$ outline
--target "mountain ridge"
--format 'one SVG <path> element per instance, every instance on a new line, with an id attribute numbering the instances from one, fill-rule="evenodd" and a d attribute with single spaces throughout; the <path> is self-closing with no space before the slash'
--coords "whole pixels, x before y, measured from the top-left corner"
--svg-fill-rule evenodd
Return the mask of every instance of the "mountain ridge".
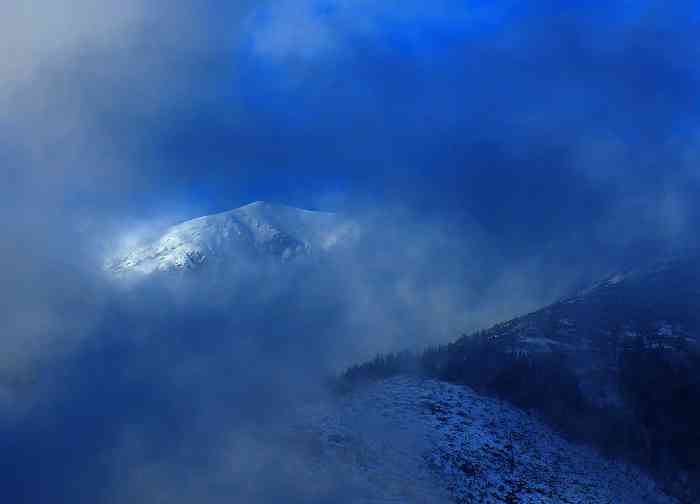
<path id="1" fill-rule="evenodd" d="M 637 464 L 654 476 L 666 492 L 685 502 L 700 502 L 700 439 L 696 427 L 700 419 L 700 276 L 700 255 L 661 261 L 649 267 L 609 276 L 576 293 L 537 310 L 419 353 L 407 352 L 377 356 L 373 361 L 351 367 L 342 376 L 341 387 L 352 389 L 358 385 L 404 374 L 418 375 L 471 387 L 480 392 L 499 397 L 522 409 L 535 411 L 557 430 L 572 439 L 594 446 L 603 453 Z"/>
<path id="2" fill-rule="evenodd" d="M 308 210 L 260 201 L 255 202 L 230 210 L 188 220 L 170 227 L 159 237 L 147 244 L 132 248 L 105 261 L 105 269 L 117 275 L 162 273 L 196 270 L 211 262 L 238 262 L 271 258 L 286 262 L 302 257 L 325 253 L 348 240 L 356 232 L 357 226 L 347 219 L 335 213 Z"/>

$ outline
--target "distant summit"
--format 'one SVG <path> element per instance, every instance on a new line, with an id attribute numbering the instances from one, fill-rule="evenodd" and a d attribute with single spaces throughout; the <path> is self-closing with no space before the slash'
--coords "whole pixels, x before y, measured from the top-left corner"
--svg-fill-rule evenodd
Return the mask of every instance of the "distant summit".
<path id="1" fill-rule="evenodd" d="M 163 235 L 151 243 L 131 249 L 106 263 L 106 270 L 119 275 L 194 270 L 213 262 L 228 264 L 238 261 L 271 259 L 286 262 L 300 257 L 326 253 L 349 239 L 356 232 L 356 226 L 348 220 L 334 213 L 307 210 L 259 201 L 236 209 L 187 221 L 167 229 Z"/>

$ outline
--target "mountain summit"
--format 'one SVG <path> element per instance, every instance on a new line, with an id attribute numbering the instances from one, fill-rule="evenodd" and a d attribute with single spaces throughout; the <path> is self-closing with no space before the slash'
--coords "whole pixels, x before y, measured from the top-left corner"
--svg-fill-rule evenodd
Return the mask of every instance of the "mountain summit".
<path id="1" fill-rule="evenodd" d="M 334 213 L 306 210 L 258 201 L 233 210 L 193 219 L 171 227 L 154 242 L 128 250 L 125 254 L 107 261 L 106 269 L 116 274 L 167 272 L 198 269 L 209 262 L 231 262 L 269 258 L 286 262 L 299 257 L 327 252 L 346 241 L 354 232 L 355 226 L 348 220 Z"/>

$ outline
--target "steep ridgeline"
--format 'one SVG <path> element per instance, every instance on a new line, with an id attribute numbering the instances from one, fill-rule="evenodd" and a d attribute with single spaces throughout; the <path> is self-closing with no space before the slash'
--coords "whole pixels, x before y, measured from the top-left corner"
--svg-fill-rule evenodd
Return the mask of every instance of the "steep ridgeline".
<path id="1" fill-rule="evenodd" d="M 354 224 L 336 214 L 312 211 L 261 202 L 256 202 L 230 211 L 194 219 L 169 228 L 160 238 L 149 244 L 135 248 L 107 261 L 105 269 L 119 275 L 196 270 L 212 263 L 222 264 L 269 259 L 287 261 L 306 256 L 325 253 L 347 241 L 356 231 Z"/>
<path id="2" fill-rule="evenodd" d="M 482 352 L 481 367 L 489 367 L 494 372 L 505 362 L 563 359 L 576 375 L 587 398 L 599 405 L 621 405 L 620 391 L 613 384 L 625 357 L 636 351 L 648 351 L 663 356 L 674 363 L 685 364 L 700 352 L 700 256 L 656 263 L 650 268 L 612 275 L 573 295 L 532 313 L 499 324 L 475 334 L 464 335 L 453 343 L 426 351 L 418 364 L 410 354 L 380 357 L 375 362 L 356 367 L 354 372 L 391 366 L 428 368 L 428 372 L 457 380 L 465 379 L 470 371 L 464 362 L 470 362 L 476 353 Z"/>
<path id="3" fill-rule="evenodd" d="M 670 360 L 682 362 L 700 348 L 700 258 L 694 257 L 659 263 L 647 269 L 615 274 L 571 296 L 533 313 L 497 325 L 481 333 L 479 337 L 488 340 L 504 353 L 523 357 L 552 354 L 565 355 L 577 372 L 582 390 L 590 401 L 600 404 L 619 404 L 621 400 L 613 378 L 619 373 L 622 358 L 628 351 L 648 349 L 664 353 Z M 471 337 L 463 337 L 454 345 L 469 344 Z"/>
<path id="4" fill-rule="evenodd" d="M 631 340 L 640 339 L 644 346 L 675 350 L 698 345 L 700 333 L 700 256 L 658 263 L 647 269 L 615 274 L 572 296 L 532 314 L 494 328 L 493 336 L 509 334 L 518 336 L 519 346 L 533 351 L 538 347 L 542 350 L 567 344 L 576 349 L 604 352 L 606 348 L 620 350 L 629 345 Z"/>

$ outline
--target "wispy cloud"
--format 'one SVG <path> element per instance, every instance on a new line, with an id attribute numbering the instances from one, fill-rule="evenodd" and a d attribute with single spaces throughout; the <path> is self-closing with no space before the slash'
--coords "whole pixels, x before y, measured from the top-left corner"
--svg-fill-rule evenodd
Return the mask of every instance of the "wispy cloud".
<path id="1" fill-rule="evenodd" d="M 281 64 L 310 63 L 317 59 L 335 58 L 353 50 L 355 44 L 375 43 L 373 39 L 395 36 L 404 37 L 407 42 L 423 33 L 447 32 L 466 33 L 477 31 L 498 21 L 510 6 L 508 1 L 498 6 L 485 7 L 475 2 L 471 4 L 449 0 L 442 0 L 428 4 L 418 1 L 399 2 L 393 1 L 376 3 L 366 0 L 285 0 L 261 5 L 249 19 L 251 48 L 257 56 L 269 62 Z M 430 44 L 430 36 L 422 37 L 422 43 Z"/>

